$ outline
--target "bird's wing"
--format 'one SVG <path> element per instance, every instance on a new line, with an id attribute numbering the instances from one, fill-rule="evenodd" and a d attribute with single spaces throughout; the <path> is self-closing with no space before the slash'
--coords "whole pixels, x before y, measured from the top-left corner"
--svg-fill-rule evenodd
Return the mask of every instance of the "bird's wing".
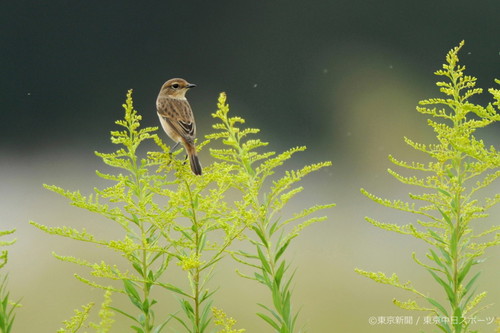
<path id="1" fill-rule="evenodd" d="M 185 139 L 191 142 L 194 140 L 196 133 L 196 126 L 191 108 L 187 100 L 169 98 L 165 98 L 158 101 L 157 107 L 159 115 L 167 121 L 175 131 Z"/>

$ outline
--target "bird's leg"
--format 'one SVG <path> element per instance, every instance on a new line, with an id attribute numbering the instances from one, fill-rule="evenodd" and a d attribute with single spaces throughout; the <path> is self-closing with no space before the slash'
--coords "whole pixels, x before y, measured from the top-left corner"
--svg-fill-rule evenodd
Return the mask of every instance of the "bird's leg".
<path id="1" fill-rule="evenodd" d="M 178 149 L 180 148 L 179 145 L 180 142 L 177 142 L 171 149 L 170 147 L 170 151 L 169 153 L 172 158 L 173 151 L 174 152 Z M 186 160 L 188 159 L 188 155 L 186 153 L 185 158 L 184 164 L 186 164 Z"/>
<path id="2" fill-rule="evenodd" d="M 179 142 L 177 142 L 174 146 L 170 148 L 169 153 L 168 151 L 170 161 L 172 161 L 173 157 L 173 153 L 178 149 Z"/>
<path id="3" fill-rule="evenodd" d="M 178 142 L 171 148 L 170 149 L 170 153 L 171 153 L 175 152 L 178 148 L 179 144 L 179 142 Z"/>
<path id="4" fill-rule="evenodd" d="M 180 142 L 177 142 L 174 146 L 170 148 L 170 153 L 169 151 L 170 157 L 170 159 L 172 159 L 172 155 L 176 150 L 180 148 L 179 145 Z M 188 157 L 187 153 L 185 158 L 184 156 L 184 163 L 185 165 L 188 158 Z"/>

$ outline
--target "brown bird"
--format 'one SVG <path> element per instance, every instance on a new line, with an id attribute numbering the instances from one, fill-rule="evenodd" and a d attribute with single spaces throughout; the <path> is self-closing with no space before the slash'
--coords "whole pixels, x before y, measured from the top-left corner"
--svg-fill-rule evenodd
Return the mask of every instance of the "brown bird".
<path id="1" fill-rule="evenodd" d="M 164 83 L 160 91 L 156 101 L 157 111 L 161 124 L 164 130 L 169 137 L 176 142 L 172 150 L 176 148 L 179 143 L 183 145 L 188 155 L 192 172 L 197 175 L 202 175 L 202 168 L 198 159 L 194 142 L 196 135 L 196 125 L 191 107 L 185 96 L 186 92 L 197 85 L 188 83 L 186 80 L 179 78 L 173 78 Z"/>

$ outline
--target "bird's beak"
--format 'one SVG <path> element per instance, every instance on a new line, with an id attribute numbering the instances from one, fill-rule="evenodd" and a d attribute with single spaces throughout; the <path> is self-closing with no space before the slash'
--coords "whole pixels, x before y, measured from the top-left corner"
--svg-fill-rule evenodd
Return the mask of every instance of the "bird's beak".
<path id="1" fill-rule="evenodd" d="M 191 84 L 191 83 L 187 85 L 187 88 L 192 88 L 196 87 L 196 84 Z"/>

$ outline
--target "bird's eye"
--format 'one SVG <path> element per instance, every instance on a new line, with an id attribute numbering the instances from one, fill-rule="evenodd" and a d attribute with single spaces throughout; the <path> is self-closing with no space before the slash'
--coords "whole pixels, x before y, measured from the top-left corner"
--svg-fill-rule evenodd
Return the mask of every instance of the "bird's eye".
<path id="1" fill-rule="evenodd" d="M 179 84 L 175 83 L 170 86 L 175 89 L 179 88 Z"/>

